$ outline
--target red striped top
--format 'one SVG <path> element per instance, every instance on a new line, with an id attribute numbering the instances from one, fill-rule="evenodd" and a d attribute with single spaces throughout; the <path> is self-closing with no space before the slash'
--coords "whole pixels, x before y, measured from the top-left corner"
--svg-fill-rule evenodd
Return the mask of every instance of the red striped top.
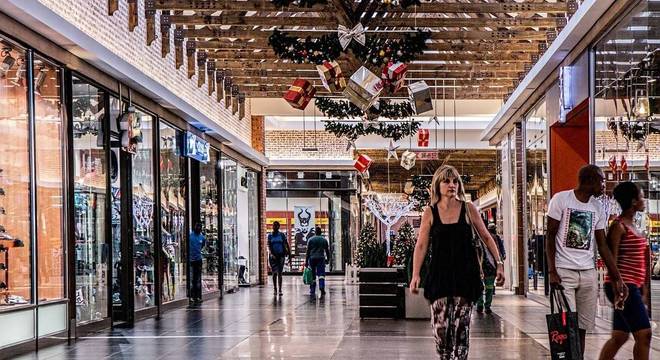
<path id="1" fill-rule="evenodd" d="M 618 269 L 625 284 L 633 284 L 640 287 L 645 283 L 646 277 L 646 273 L 648 266 L 648 243 L 645 237 L 641 236 L 630 227 L 626 225 L 618 219 L 616 220 L 625 227 L 626 231 L 619 244 L 618 255 L 616 260 Z M 609 282 L 610 280 L 609 276 L 606 276 L 604 281 Z"/>

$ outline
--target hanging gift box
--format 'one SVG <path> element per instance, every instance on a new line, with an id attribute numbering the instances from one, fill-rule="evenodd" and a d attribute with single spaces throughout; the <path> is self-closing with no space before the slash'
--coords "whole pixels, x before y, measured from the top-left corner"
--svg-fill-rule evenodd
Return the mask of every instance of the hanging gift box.
<path id="1" fill-rule="evenodd" d="M 304 110 L 315 94 L 316 90 L 309 81 L 302 79 L 296 79 L 285 95 L 284 98 L 291 106 L 297 109 Z"/>
<path id="2" fill-rule="evenodd" d="M 425 112 L 433 110 L 433 106 L 432 102 L 431 93 L 429 86 L 423 81 L 421 81 L 408 85 L 409 94 L 411 101 L 414 110 L 417 115 L 421 114 Z"/>
<path id="3" fill-rule="evenodd" d="M 330 62 L 328 61 L 324 61 L 323 64 L 316 66 L 317 70 L 318 71 L 324 87 L 329 91 L 343 91 L 346 87 L 346 80 L 339 64 L 335 61 Z"/>
<path id="4" fill-rule="evenodd" d="M 428 129 L 422 129 L 418 130 L 418 146 L 421 147 L 428 147 L 429 145 L 430 134 Z"/>
<path id="5" fill-rule="evenodd" d="M 384 65 L 381 76 L 385 89 L 390 93 L 394 93 L 398 91 L 403 87 L 408 68 L 407 64 L 399 62 L 395 63 L 389 62 L 385 67 Z"/>
<path id="6" fill-rule="evenodd" d="M 380 78 L 363 66 L 362 65 L 351 77 L 343 94 L 354 104 L 359 107 L 363 111 L 365 111 L 374 104 L 382 90 L 382 82 Z"/>
<path id="7" fill-rule="evenodd" d="M 401 162 L 400 164 L 404 169 L 409 170 L 415 166 L 416 158 L 416 153 L 406 150 L 401 156 Z"/>
<path id="8" fill-rule="evenodd" d="M 368 170 L 372 163 L 373 162 L 371 158 L 366 155 L 362 154 L 360 154 L 356 160 L 354 164 L 354 166 L 359 172 L 363 174 Z"/>

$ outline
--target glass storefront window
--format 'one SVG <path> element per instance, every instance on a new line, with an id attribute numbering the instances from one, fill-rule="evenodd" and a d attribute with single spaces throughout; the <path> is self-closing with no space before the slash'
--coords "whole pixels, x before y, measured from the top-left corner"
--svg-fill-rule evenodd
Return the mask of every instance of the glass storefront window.
<path id="1" fill-rule="evenodd" d="M 132 187 L 134 243 L 133 248 L 135 288 L 134 306 L 135 310 L 155 306 L 154 289 L 154 190 L 153 158 L 154 154 L 152 143 L 154 122 L 153 117 L 141 111 L 137 111 L 141 124 L 141 129 L 143 138 L 133 158 L 132 171 Z"/>
<path id="2" fill-rule="evenodd" d="M 5 269 L 0 271 L 0 311 L 5 306 L 13 306 L 31 303 L 31 250 L 32 242 L 30 236 L 30 180 L 27 95 L 26 78 L 26 62 L 25 51 L 0 38 L 0 132 L 3 136 L 3 140 L 0 144 L 0 244 L 3 248 L 0 252 L 0 261 Z"/>
<path id="3" fill-rule="evenodd" d="M 532 283 L 530 287 L 531 291 L 538 291 L 543 295 L 544 283 L 544 252 L 546 228 L 546 220 L 548 196 L 547 145 L 547 133 L 546 104 L 543 100 L 528 114 L 525 120 L 525 130 L 526 172 L 527 176 L 526 183 L 526 196 L 527 208 L 526 212 L 527 220 L 526 236 L 528 243 L 528 264 Z"/>
<path id="4" fill-rule="evenodd" d="M 246 178 L 248 197 L 248 224 L 251 224 L 248 228 L 249 254 L 249 261 L 247 270 L 249 278 L 247 279 L 248 283 L 257 283 L 259 279 L 259 226 L 255 226 L 255 224 L 259 224 L 259 210 L 260 206 L 259 195 L 259 187 L 258 183 L 259 175 L 253 171 L 247 171 Z"/>
<path id="5" fill-rule="evenodd" d="M 222 202 L 222 214 L 223 222 L 222 226 L 224 270 L 223 279 L 223 285 L 224 291 L 234 291 L 238 286 L 238 219 L 237 214 L 238 166 L 236 161 L 223 155 L 221 159 L 222 183 L 222 189 L 223 193 Z"/>
<path id="6" fill-rule="evenodd" d="M 76 318 L 79 323 L 102 319 L 108 316 L 108 296 L 106 279 L 107 275 L 109 254 L 105 235 L 107 220 L 105 211 L 107 200 L 106 196 L 107 182 L 106 156 L 108 152 L 103 144 L 103 124 L 106 112 L 104 100 L 105 92 L 74 76 L 72 85 L 73 99 L 73 132 L 74 202 L 75 243 L 76 309 Z"/>
<path id="7" fill-rule="evenodd" d="M 63 217 L 64 208 L 63 203 L 64 180 L 63 161 L 63 126 L 61 110 L 60 87 L 60 69 L 38 57 L 34 58 L 34 87 L 35 123 L 36 140 L 35 145 L 36 154 L 37 218 L 38 268 L 38 294 L 40 302 L 65 298 L 65 291 Z"/>
<path id="8" fill-rule="evenodd" d="M 162 298 L 163 302 L 186 298 L 186 288 L 187 262 L 186 203 L 187 197 L 186 174 L 187 160 L 181 155 L 182 133 L 167 124 L 160 122 L 160 162 L 161 216 Z"/>
<path id="9" fill-rule="evenodd" d="M 257 180 L 257 174 L 239 163 L 238 168 L 237 189 L 237 221 L 238 243 L 238 280 L 240 285 L 248 285 L 258 280 L 258 233 L 259 227 L 254 225 L 259 224 L 258 215 L 259 208 Z"/>
<path id="10" fill-rule="evenodd" d="M 219 290 L 219 276 L 218 272 L 219 260 L 218 221 L 218 184 L 217 180 L 218 160 L 217 151 L 211 149 L 209 163 L 200 163 L 200 221 L 203 227 L 203 232 L 207 240 L 207 245 L 202 251 L 203 260 L 202 269 L 202 293 L 208 293 Z"/>
<path id="11" fill-rule="evenodd" d="M 111 187 L 110 189 L 111 213 L 111 240 L 112 262 L 112 296 L 113 312 L 122 308 L 125 299 L 122 293 L 121 284 L 121 272 L 122 268 L 121 261 L 121 226 L 122 222 L 121 209 L 121 179 L 120 152 L 119 148 L 112 148 L 110 154 L 110 162 L 109 166 Z M 109 109 L 110 115 L 111 141 L 119 141 L 119 135 L 112 130 L 112 125 L 117 123 L 116 119 L 120 116 L 122 106 L 118 98 L 111 96 Z"/>

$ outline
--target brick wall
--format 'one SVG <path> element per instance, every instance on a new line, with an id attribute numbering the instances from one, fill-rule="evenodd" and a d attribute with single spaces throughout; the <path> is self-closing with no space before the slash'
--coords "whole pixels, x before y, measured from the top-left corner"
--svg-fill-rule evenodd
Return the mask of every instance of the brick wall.
<path id="1" fill-rule="evenodd" d="M 144 0 L 139 0 L 139 24 L 132 33 L 128 31 L 128 5 L 126 1 L 119 1 L 119 10 L 112 16 L 107 16 L 107 0 L 38 0 L 43 4 L 114 53 L 150 77 L 157 81 L 210 118 L 215 120 L 227 130 L 239 138 L 247 144 L 251 144 L 251 137 L 250 106 L 249 99 L 246 99 L 246 108 L 244 120 L 239 119 L 238 115 L 232 115 L 231 108 L 225 109 L 224 104 L 216 102 L 216 94 L 208 95 L 208 86 L 206 82 L 201 88 L 197 88 L 197 74 L 191 79 L 187 78 L 185 61 L 183 66 L 177 71 L 175 67 L 173 33 L 170 36 L 170 52 L 165 58 L 161 58 L 161 42 L 160 35 L 159 14 L 156 15 L 156 33 L 158 38 L 150 46 L 146 46 L 146 20 L 144 16 Z"/>
<path id="2" fill-rule="evenodd" d="M 257 151 L 265 155 L 265 116 L 252 116 L 251 121 L 252 128 L 251 133 L 252 138 L 251 142 L 251 146 Z"/>
<path id="3" fill-rule="evenodd" d="M 620 156 L 624 155 L 628 161 L 637 160 L 639 166 L 639 161 L 645 161 L 647 152 L 642 148 L 638 149 L 638 143 L 630 143 L 628 150 L 626 147 L 626 141 L 620 135 L 617 139 L 611 131 L 607 130 L 608 131 L 598 131 L 596 134 L 596 155 L 595 160 L 607 160 L 613 155 L 618 155 L 617 158 L 620 162 Z M 660 134 L 654 134 L 649 136 L 646 142 L 649 157 L 651 161 L 660 161 Z"/>
<path id="4" fill-rule="evenodd" d="M 332 134 L 325 131 L 308 131 L 304 132 L 299 130 L 267 130 L 265 139 L 266 147 L 266 156 L 271 159 L 303 159 L 307 160 L 314 159 L 331 159 L 336 160 L 353 159 L 352 152 L 346 150 L 346 140 L 338 138 Z M 315 152 L 302 152 L 303 146 L 312 147 L 317 147 L 319 151 Z M 316 134 L 316 143 L 314 136 Z"/>

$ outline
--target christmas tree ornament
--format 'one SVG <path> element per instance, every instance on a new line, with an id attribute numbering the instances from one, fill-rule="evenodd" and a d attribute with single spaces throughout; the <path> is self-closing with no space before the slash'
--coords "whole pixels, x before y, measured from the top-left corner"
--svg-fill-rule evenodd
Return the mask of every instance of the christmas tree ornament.
<path id="1" fill-rule="evenodd" d="M 417 134 L 418 136 L 418 146 L 421 147 L 428 147 L 429 145 L 430 133 L 428 129 L 420 129 Z"/>
<path id="2" fill-rule="evenodd" d="M 434 116 L 430 117 L 427 123 L 429 123 L 429 124 L 433 122 L 437 125 L 439 126 L 440 125 L 438 116 Z"/>
<path id="3" fill-rule="evenodd" d="M 314 96 L 316 91 L 312 84 L 308 81 L 303 79 L 296 79 L 292 85 L 289 89 L 285 94 L 284 99 L 293 107 L 297 109 L 304 110 L 308 104 Z"/>
<path id="4" fill-rule="evenodd" d="M 366 206 L 376 218 L 386 226 L 386 251 L 387 255 L 390 255 L 391 244 L 390 231 L 392 226 L 398 222 L 401 217 L 409 213 L 415 205 L 414 201 L 407 199 L 400 194 L 388 193 L 368 193 L 363 196 Z"/>
<path id="5" fill-rule="evenodd" d="M 341 46 L 345 51 L 353 39 L 354 40 L 363 46 L 366 44 L 366 35 L 364 26 L 359 23 L 351 29 L 349 29 L 343 25 L 338 25 L 338 39 Z"/>
<path id="6" fill-rule="evenodd" d="M 415 166 L 417 154 L 409 150 L 406 150 L 401 156 L 401 160 L 400 164 L 404 169 L 409 170 Z"/>
<path id="7" fill-rule="evenodd" d="M 359 154 L 359 155 L 354 164 L 354 166 L 360 173 L 364 174 L 369 168 L 373 162 L 373 160 L 368 156 L 364 154 Z"/>
<path id="8" fill-rule="evenodd" d="M 428 85 L 424 81 L 421 81 L 410 84 L 408 87 L 409 94 L 413 107 L 415 114 L 419 115 L 425 112 L 433 110 L 433 107 L 430 89 Z"/>
<path id="9" fill-rule="evenodd" d="M 400 146 L 399 145 L 395 145 L 394 141 L 390 139 L 388 148 L 387 149 L 387 160 L 389 161 L 391 157 L 396 158 L 394 159 L 398 160 L 398 156 L 397 151 Z"/>
<path id="10" fill-rule="evenodd" d="M 363 111 L 365 111 L 374 104 L 382 90 L 382 82 L 380 78 L 365 67 L 363 65 L 352 75 L 344 92 L 345 97 Z"/>
<path id="11" fill-rule="evenodd" d="M 316 66 L 317 70 L 319 74 L 324 87 L 329 91 L 343 91 L 346 87 L 346 80 L 339 64 L 335 61 L 330 62 L 328 61 L 324 61 L 323 64 Z"/>

